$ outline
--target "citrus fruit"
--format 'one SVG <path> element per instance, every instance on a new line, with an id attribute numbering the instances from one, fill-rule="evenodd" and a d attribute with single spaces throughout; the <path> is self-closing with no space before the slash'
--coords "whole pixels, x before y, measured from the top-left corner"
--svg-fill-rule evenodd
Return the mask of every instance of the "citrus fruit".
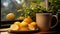
<path id="1" fill-rule="evenodd" d="M 18 30 L 19 29 L 18 25 L 13 24 L 10 26 L 10 30 Z"/>
<path id="2" fill-rule="evenodd" d="M 10 13 L 6 16 L 6 20 L 14 20 L 15 18 L 15 14 L 14 13 Z"/>
<path id="3" fill-rule="evenodd" d="M 30 18 L 28 15 L 28 17 L 23 20 L 23 21 L 28 23 L 28 24 L 32 22 L 31 16 Z"/>

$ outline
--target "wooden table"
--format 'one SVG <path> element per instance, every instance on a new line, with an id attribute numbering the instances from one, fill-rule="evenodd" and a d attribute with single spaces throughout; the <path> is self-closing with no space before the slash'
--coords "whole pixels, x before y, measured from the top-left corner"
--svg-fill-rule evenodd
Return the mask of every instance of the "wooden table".
<path id="1" fill-rule="evenodd" d="M 38 31 L 40 32 L 34 33 L 29 33 L 32 34 L 60 34 L 60 32 L 56 31 L 54 31 L 42 32 Z M 15 33 L 10 33 L 6 31 L 8 29 L 0 29 L 0 33 L 3 34 L 13 34 Z M 29 34 L 28 32 L 27 34 Z M 3 30 L 5 31 L 2 31 Z"/>

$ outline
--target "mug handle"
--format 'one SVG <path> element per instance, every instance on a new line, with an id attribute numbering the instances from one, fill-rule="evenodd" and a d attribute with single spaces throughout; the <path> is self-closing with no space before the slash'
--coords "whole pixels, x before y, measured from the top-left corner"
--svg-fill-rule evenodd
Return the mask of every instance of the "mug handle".
<path id="1" fill-rule="evenodd" d="M 58 23 L 58 19 L 57 15 L 53 15 L 53 17 L 55 17 L 57 21 L 56 24 L 49 28 L 54 28 Z"/>

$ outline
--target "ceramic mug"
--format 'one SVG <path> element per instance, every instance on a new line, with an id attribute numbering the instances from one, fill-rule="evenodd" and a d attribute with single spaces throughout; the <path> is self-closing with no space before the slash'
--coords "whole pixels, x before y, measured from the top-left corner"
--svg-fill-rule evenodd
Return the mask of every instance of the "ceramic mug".
<path id="1" fill-rule="evenodd" d="M 36 22 L 41 31 L 47 31 L 51 28 L 54 28 L 58 23 L 58 19 L 56 15 L 52 15 L 52 13 L 36 13 Z M 51 27 L 51 25 L 52 17 L 56 17 L 57 21 L 55 25 Z"/>

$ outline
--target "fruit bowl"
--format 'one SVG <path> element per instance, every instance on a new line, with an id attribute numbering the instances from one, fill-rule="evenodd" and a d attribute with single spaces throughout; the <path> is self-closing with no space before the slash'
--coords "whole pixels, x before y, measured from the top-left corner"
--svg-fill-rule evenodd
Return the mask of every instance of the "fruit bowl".
<path id="1" fill-rule="evenodd" d="M 25 31 L 19 30 L 8 30 L 9 33 L 21 33 L 19 34 L 25 33 L 23 34 L 28 33 L 35 33 L 39 32 L 39 28 L 35 29 L 37 30 L 23 30 Z"/>

